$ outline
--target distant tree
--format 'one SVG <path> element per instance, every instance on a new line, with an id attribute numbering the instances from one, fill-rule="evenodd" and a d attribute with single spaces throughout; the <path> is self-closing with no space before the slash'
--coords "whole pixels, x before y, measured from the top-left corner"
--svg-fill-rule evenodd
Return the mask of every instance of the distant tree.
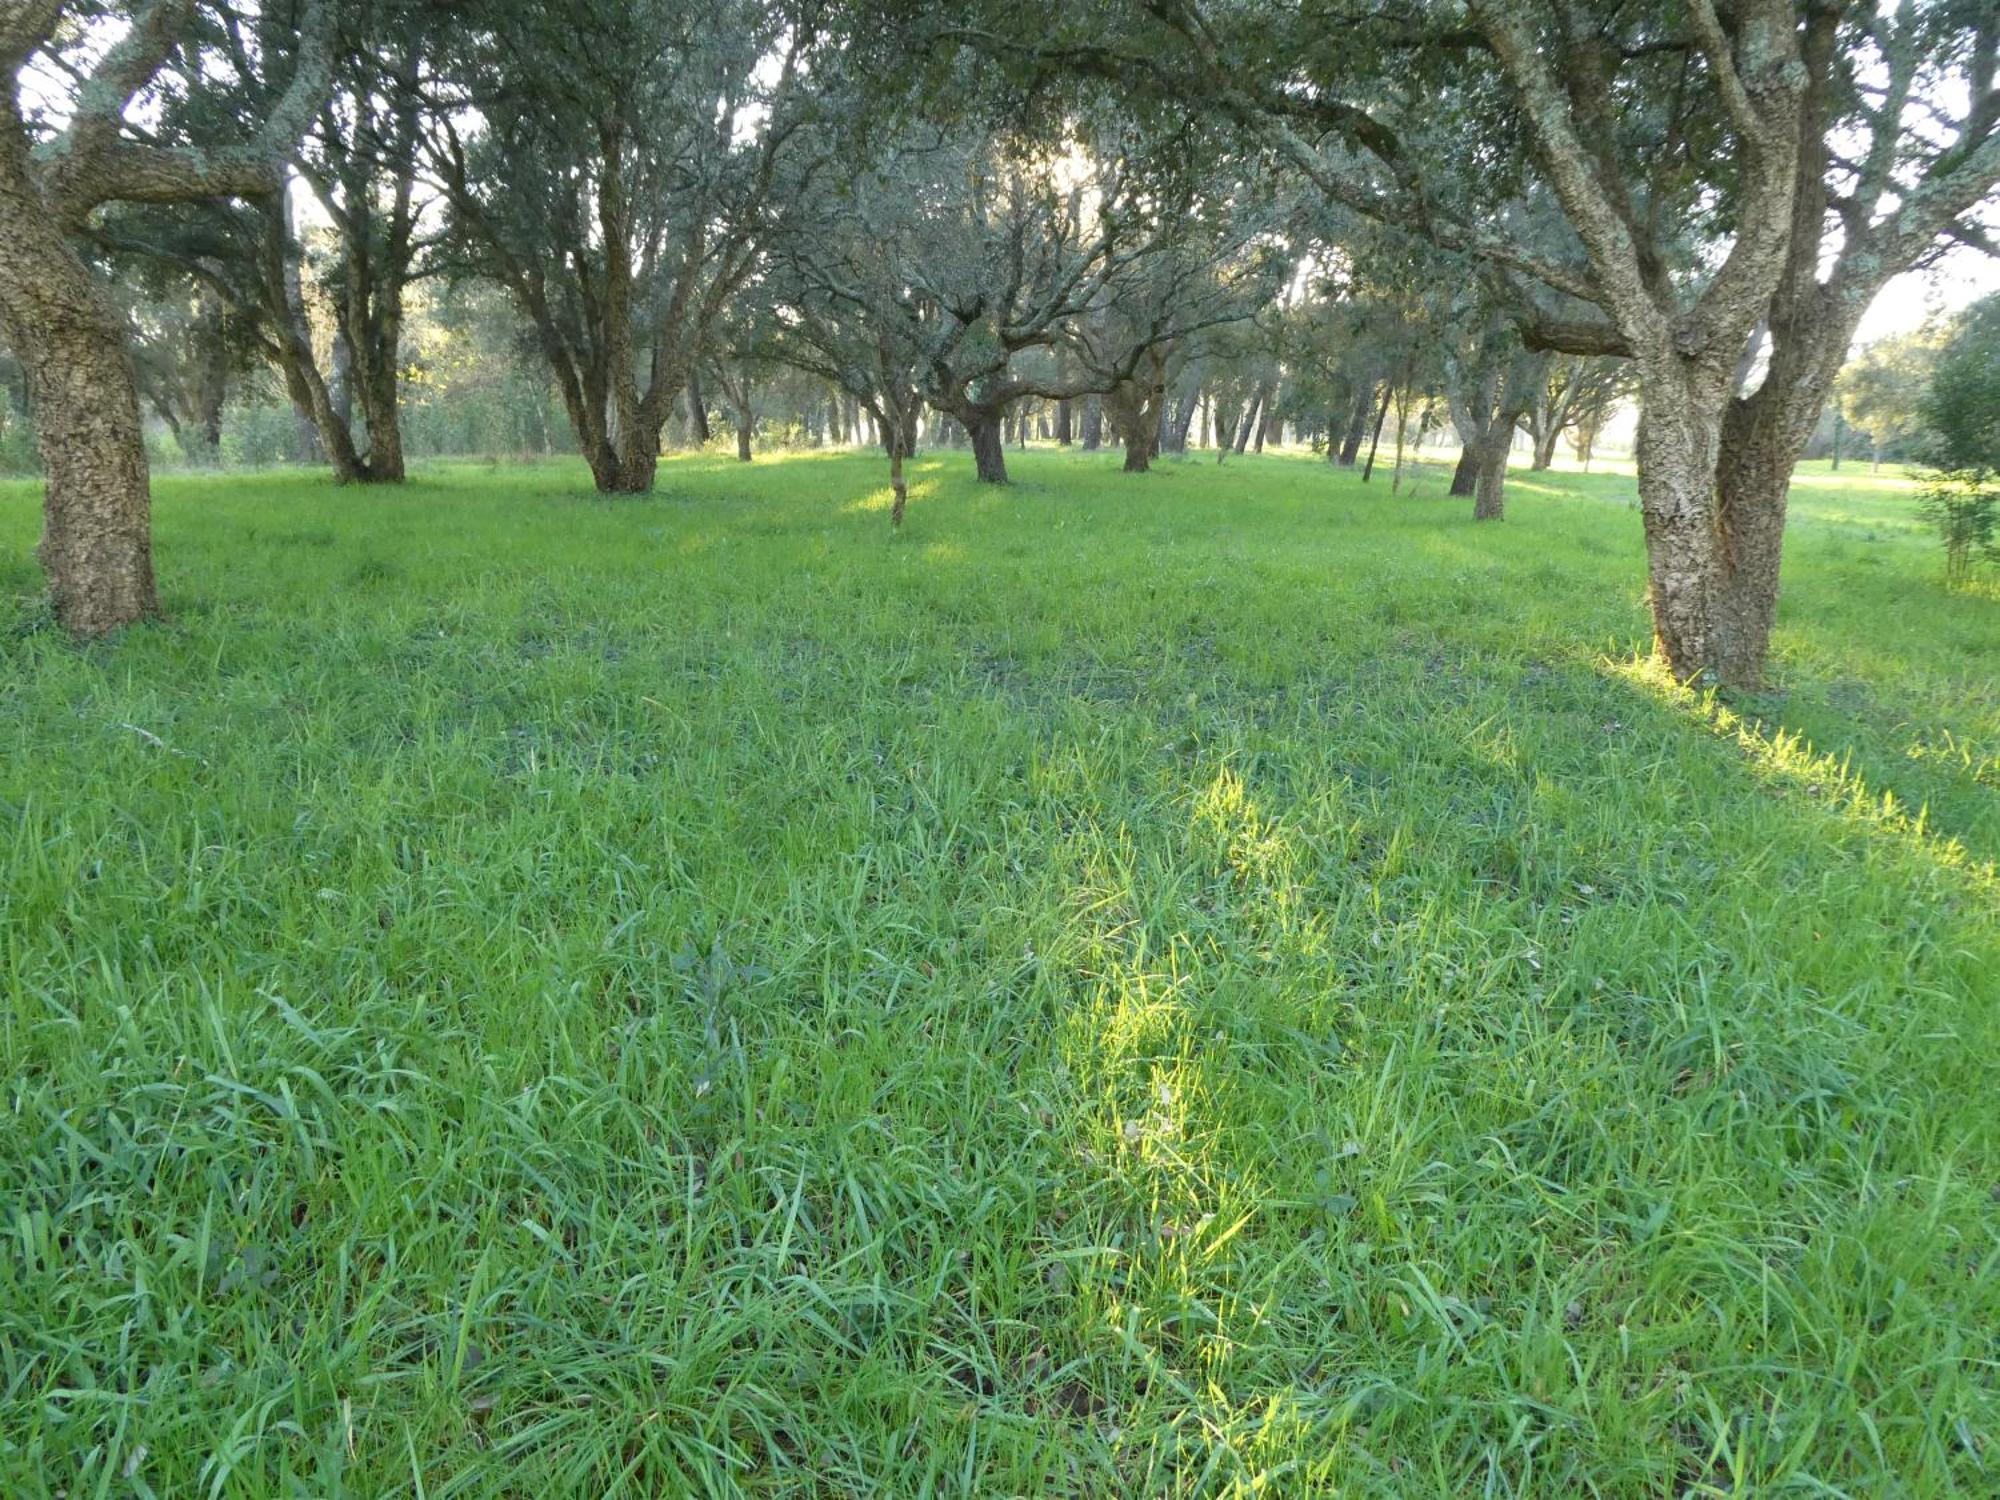
<path id="1" fill-rule="evenodd" d="M 1630 396 L 1634 374 L 1630 362 L 1610 356 L 1558 355 L 1548 363 L 1546 374 L 1522 420 L 1534 441 L 1533 470 L 1542 471 L 1551 468 L 1558 444 L 1565 433 L 1580 432 L 1588 424 L 1592 437 L 1612 409 Z M 1580 457 L 1588 453 L 1589 441 L 1581 444 Z"/>
<path id="2" fill-rule="evenodd" d="M 188 462 L 205 466 L 219 463 L 223 412 L 231 384 L 254 356 L 253 348 L 221 299 L 207 288 L 172 287 L 155 296 L 128 297 L 137 384 L 144 406 L 166 425 Z"/>
<path id="3" fill-rule="evenodd" d="M 1874 341 L 1843 369 L 1834 390 L 1838 408 L 1847 425 L 1867 434 L 1872 444 L 1872 466 L 1879 468 L 1885 453 L 1902 453 L 1923 433 L 1922 408 L 1944 337 L 1943 329 L 1931 327 Z"/>
<path id="4" fill-rule="evenodd" d="M 2000 295 L 1980 302 L 1960 321 L 1938 354 L 1930 380 L 1918 402 L 1918 415 L 1926 430 L 1924 457 L 1938 467 L 1923 491 L 1921 505 L 1946 546 L 1948 580 L 1962 583 L 1977 561 L 2000 562 Z"/>
<path id="5" fill-rule="evenodd" d="M 1450 493 L 1475 496 L 1474 518 L 1491 521 L 1503 517 L 1505 480 L 1516 431 L 1546 385 L 1550 354 L 1528 350 L 1502 309 L 1476 303 L 1453 309 L 1460 336 L 1444 342 L 1447 375 L 1445 389 L 1449 414 L 1463 446 Z"/>
<path id="6" fill-rule="evenodd" d="M 987 0 L 956 0 L 951 29 L 1028 75 L 1073 73 L 1110 80 L 1177 119 L 1212 113 L 1298 167 L 1332 203 L 1482 261 L 1511 292 L 1526 339 L 1542 349 L 1628 357 L 1636 368 L 1637 452 L 1656 652 L 1675 677 L 1754 687 L 1763 676 L 1775 611 L 1789 476 L 1820 415 L 1861 317 L 1887 281 L 1955 241 L 1989 244 L 1982 212 L 2000 178 L 2000 6 L 1944 0 L 1884 7 L 1865 0 L 1645 0 L 1589 7 L 1566 0 L 1497 0 L 1342 7 L 1221 4 L 1205 0 L 1110 0 L 1057 13 Z M 1765 378 L 1745 396 L 1736 378 L 1743 352 L 1761 328 L 1771 343 Z"/>
<path id="7" fill-rule="evenodd" d="M 889 432 L 914 436 L 914 403 L 920 399 L 966 433 L 981 481 L 1007 482 L 1002 420 L 1023 400 L 1060 401 L 1115 393 L 1149 458 L 1166 375 L 1193 334 L 1249 313 L 1243 278 L 1253 257 L 1245 235 L 1218 220 L 1219 205 L 1186 191 L 1164 199 L 1112 152 L 1095 159 L 1060 154 L 1047 141 L 1021 141 L 980 127 L 912 127 L 846 169 L 840 189 L 817 194 L 808 232 L 785 240 L 784 310 L 796 359 L 863 401 Z M 1092 409 L 1085 407 L 1084 447 L 1092 446 Z"/>
<path id="8" fill-rule="evenodd" d="M 1918 416 L 1930 434 L 1923 453 L 1927 461 L 1944 469 L 2000 472 L 2000 295 L 1974 305 L 1953 328 L 1936 353 L 1929 379 L 1918 401 Z"/>
<path id="9" fill-rule="evenodd" d="M 664 427 L 697 367 L 707 334 L 755 272 L 817 162 L 803 61 L 817 40 L 809 10 L 764 0 L 585 0 L 559 7 L 535 0 L 477 0 L 456 13 L 426 144 L 426 162 L 448 206 L 455 254 L 463 265 L 503 286 L 532 324 L 595 482 L 602 493 L 642 493 L 653 487 Z"/>

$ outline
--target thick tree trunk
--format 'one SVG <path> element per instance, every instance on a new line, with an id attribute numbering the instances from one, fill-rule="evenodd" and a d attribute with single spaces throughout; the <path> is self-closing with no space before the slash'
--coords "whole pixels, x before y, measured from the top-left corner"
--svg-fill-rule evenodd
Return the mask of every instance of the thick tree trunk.
<path id="1" fill-rule="evenodd" d="M 1103 416 L 1101 399 L 1096 394 L 1085 397 L 1081 429 L 1081 447 L 1084 452 L 1096 451 L 1102 447 L 1103 427 Z"/>
<path id="2" fill-rule="evenodd" d="M 747 463 L 752 461 L 752 420 L 746 415 L 739 414 L 735 424 L 737 460 Z"/>
<path id="3" fill-rule="evenodd" d="M 222 383 L 218 383 L 204 390 L 200 407 L 198 427 L 204 463 L 212 465 L 220 462 L 220 441 L 224 400 L 226 389 Z"/>
<path id="4" fill-rule="evenodd" d="M 56 618 L 64 628 L 79 636 L 97 636 L 158 614 L 151 557 L 149 476 L 135 377 L 122 321 L 28 184 L 0 163 L 0 332 L 22 365 L 35 411 L 45 480 L 44 528 L 38 554 L 48 578 Z"/>
<path id="5" fill-rule="evenodd" d="M 1488 433 L 1477 449 L 1474 480 L 1474 520 L 1498 520 L 1504 516 L 1504 489 L 1512 443 L 1513 427 L 1495 422 L 1495 431 Z"/>
<path id="6" fill-rule="evenodd" d="M 1551 470 L 1561 429 L 1552 424 L 1545 424 L 1543 430 L 1536 434 L 1531 468 L 1533 473 Z"/>
<path id="7" fill-rule="evenodd" d="M 981 482 L 1000 484 L 1008 483 L 1001 415 L 997 412 L 967 409 L 961 418 L 966 428 L 973 451 L 977 476 Z"/>
<path id="8" fill-rule="evenodd" d="M 370 483 L 399 483 L 405 480 L 406 471 L 397 386 L 398 377 L 393 358 L 383 360 L 384 351 L 370 351 L 368 357 L 357 363 L 356 375 L 364 422 L 369 439 L 369 455 L 359 477 Z"/>
<path id="9" fill-rule="evenodd" d="M 1448 493 L 1455 497 L 1469 497 L 1475 494 L 1479 473 L 1479 456 L 1475 444 L 1467 442 L 1462 445 Z"/>
<path id="10" fill-rule="evenodd" d="M 1648 553 L 1649 595 L 1657 652 L 1677 680 L 1707 677 L 1727 687 L 1760 687 L 1777 595 L 1779 546 L 1783 523 L 1784 480 L 1770 493 L 1760 465 L 1749 463 L 1735 480 L 1745 505 L 1724 515 L 1720 475 L 1724 421 L 1733 372 L 1658 368 L 1658 359 L 1641 368 L 1637 463 Z"/>
<path id="11" fill-rule="evenodd" d="M 1372 404 L 1373 386 L 1364 382 L 1357 390 L 1349 415 L 1347 427 L 1340 445 L 1338 459 L 1340 466 L 1351 468 L 1358 462 L 1361 445 L 1367 438 L 1369 417 Z"/>
<path id="12" fill-rule="evenodd" d="M 1056 402 L 1055 421 L 1055 441 L 1061 446 L 1070 446 L 1073 440 L 1072 401 L 1067 397 Z"/>
<path id="13" fill-rule="evenodd" d="M 635 438 L 630 440 L 625 452 L 619 456 L 613 483 L 608 492 L 620 494 L 649 494 L 655 486 L 658 462 L 658 445 L 656 437 L 650 442 Z"/>

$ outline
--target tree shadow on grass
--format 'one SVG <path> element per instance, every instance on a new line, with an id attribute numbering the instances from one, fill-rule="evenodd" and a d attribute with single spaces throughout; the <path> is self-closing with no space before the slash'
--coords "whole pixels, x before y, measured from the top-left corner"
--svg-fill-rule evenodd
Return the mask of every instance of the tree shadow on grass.
<path id="1" fill-rule="evenodd" d="M 1068 918 L 1042 961 L 1073 976 L 1057 1084 L 1078 1163 L 1051 1216 L 1078 1295 L 1117 1305 L 1151 1369 L 1140 1389 L 1108 1339 L 1092 1362 L 1104 1399 L 1127 1419 L 1203 1431 L 1212 1458 L 1248 1456 L 1229 1415 L 1268 1402 L 1288 1411 L 1301 1455 L 1341 1447 L 1350 1472 L 1388 1457 L 1446 1493 L 1497 1467 L 1556 1488 L 1666 1482 L 1712 1471 L 1742 1489 L 1800 1480 L 1968 1482 L 1977 1460 L 1926 1436 L 1927 1412 L 1975 1398 L 1968 1371 L 1933 1377 L 1967 1315 L 1957 1253 L 1987 1211 L 1975 1109 L 1995 1081 L 1977 977 L 2000 961 L 1992 872 L 1786 744 L 1728 743 L 1686 703 L 1622 672 L 1563 666 L 1512 682 L 1489 661 L 1443 654 L 1406 679 L 1301 690 L 1273 722 L 1223 673 L 1185 712 L 1193 726 L 1119 782 L 1079 782 L 1067 807 Z M 1880 1318 L 1884 1276 L 1926 1306 L 1924 1317 Z M 1241 1306 L 1257 1307 L 1256 1325 L 1214 1342 Z M 1553 1424 L 1524 1430 L 1511 1415 L 1525 1402 Z"/>

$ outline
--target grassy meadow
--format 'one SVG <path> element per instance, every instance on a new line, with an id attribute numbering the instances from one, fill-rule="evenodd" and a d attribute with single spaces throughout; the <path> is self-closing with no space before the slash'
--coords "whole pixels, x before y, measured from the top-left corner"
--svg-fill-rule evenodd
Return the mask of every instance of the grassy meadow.
<path id="1" fill-rule="evenodd" d="M 1125 477 L 1116 457 L 1034 449 L 1004 491 L 976 486 L 967 454 L 924 455 L 897 535 L 878 455 L 670 459 L 650 499 L 599 500 L 579 465 L 435 466 L 395 493 L 337 489 L 315 473 L 164 477 L 157 485 L 157 552 L 168 622 L 85 648 L 59 637 L 38 603 L 36 488 L 0 488 L 0 1496 L 89 1496 L 1938 1496 L 2000 1494 L 2000 594 L 1949 590 L 1903 479 L 1811 470 L 1796 487 L 1772 693 L 1723 705 L 1666 687 L 1647 666 L 1640 520 L 1629 475 L 1515 474 L 1505 524 L 1476 527 L 1434 467 L 1400 497 L 1303 456 L 1192 460 Z"/>

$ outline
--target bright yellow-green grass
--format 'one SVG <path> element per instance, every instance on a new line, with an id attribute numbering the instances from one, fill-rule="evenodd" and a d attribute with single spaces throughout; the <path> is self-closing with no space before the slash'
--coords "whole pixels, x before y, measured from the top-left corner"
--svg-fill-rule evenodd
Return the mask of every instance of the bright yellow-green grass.
<path id="1" fill-rule="evenodd" d="M 1673 692 L 1646 666 L 1640 526 L 1629 476 L 1515 476 L 1506 523 L 1476 527 L 1433 470 L 1401 498 L 1300 456 L 1117 471 L 1117 459 L 1032 451 L 1004 491 L 973 485 L 964 454 L 925 455 L 903 534 L 891 535 L 878 456 L 668 461 L 650 499 L 595 499 L 578 465 L 432 467 L 400 491 L 342 490 L 302 473 L 161 480 L 156 530 L 168 623 L 81 648 L 44 627 L 30 486 L 0 487 L 0 1493 L 37 1496 L 1158 1495 L 1927 1495 L 2000 1493 L 2000 685 L 2000 594 L 1948 590 L 1905 483 L 1848 471 L 1799 484 L 1771 694 L 1724 705 Z"/>

